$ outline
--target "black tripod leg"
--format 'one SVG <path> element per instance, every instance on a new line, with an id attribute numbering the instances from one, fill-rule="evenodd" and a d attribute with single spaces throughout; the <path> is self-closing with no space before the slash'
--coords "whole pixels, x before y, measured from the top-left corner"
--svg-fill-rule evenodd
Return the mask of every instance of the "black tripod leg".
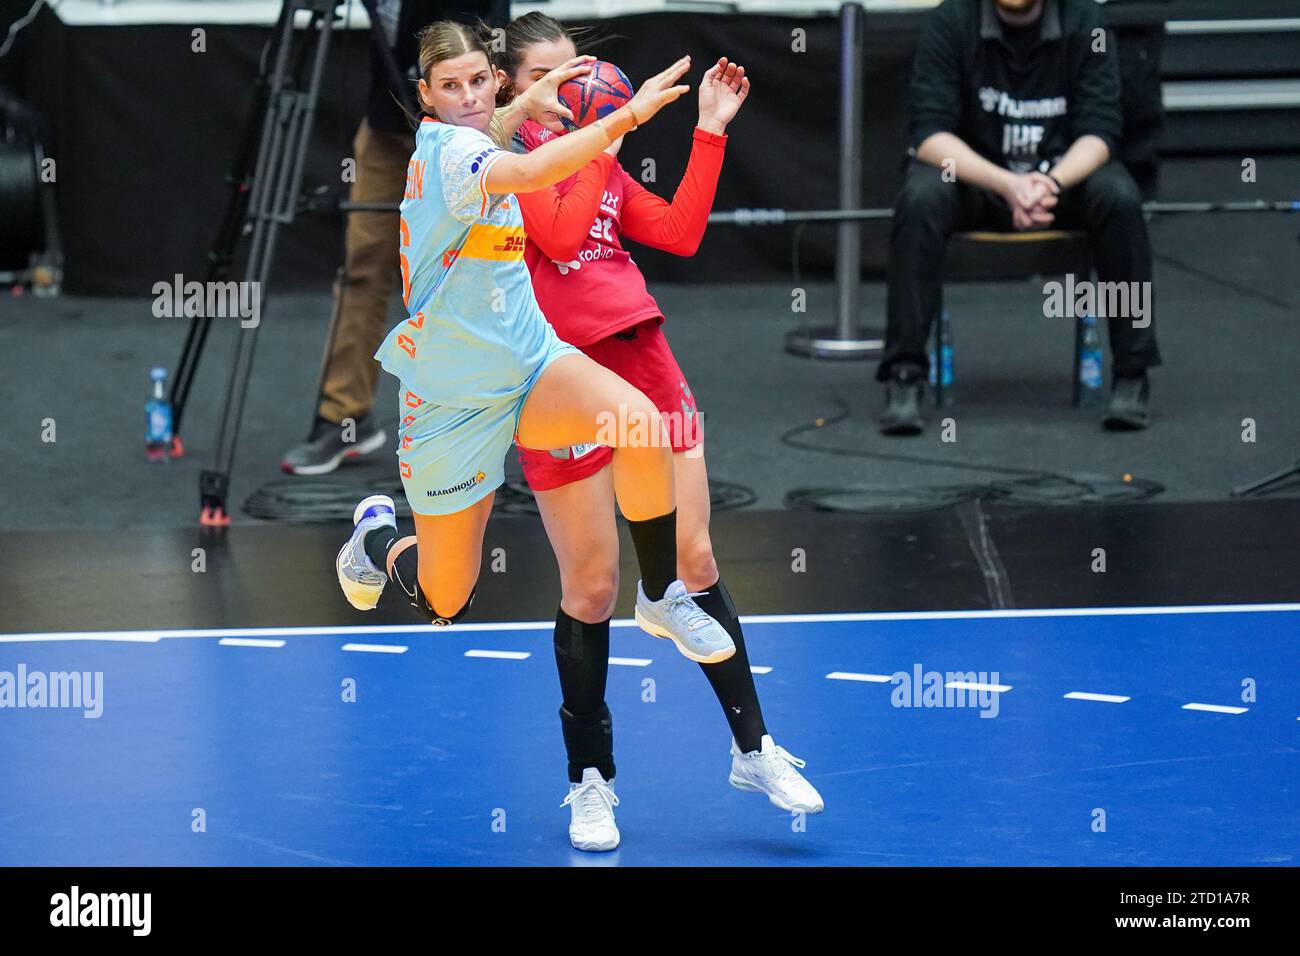
<path id="1" fill-rule="evenodd" d="M 1254 494 L 1263 494 L 1277 489 L 1272 487 L 1291 477 L 1300 477 L 1300 460 L 1295 466 L 1276 472 L 1254 482 L 1233 488 L 1231 492 L 1231 497 L 1242 497 Z"/>
<path id="2" fill-rule="evenodd" d="M 49 277 L 53 285 L 53 290 L 56 294 L 62 287 L 64 258 L 61 234 L 59 229 L 54 190 L 50 189 L 41 189 L 41 206 L 43 241 L 43 249 L 36 264 L 49 269 Z M 34 152 L 37 170 L 43 169 L 46 159 L 43 143 L 43 124 L 39 123 L 34 124 L 35 133 Z"/>
<path id="3" fill-rule="evenodd" d="M 254 227 L 244 280 L 257 282 L 258 300 L 263 316 L 279 224 L 292 224 L 297 210 L 303 164 L 331 32 L 333 3 L 328 0 L 313 0 L 302 5 L 314 13 L 305 43 L 310 43 L 311 28 L 317 30 L 309 83 L 305 91 L 286 82 L 292 39 L 292 14 L 284 22 L 283 42 L 277 50 L 267 110 L 250 199 L 249 215 Z M 223 526 L 231 522 L 225 503 L 262 314 L 258 322 L 240 335 L 220 427 L 214 468 L 200 474 L 201 524 Z M 295 64 L 295 75 L 306 57 L 300 55 Z"/>
<path id="4" fill-rule="evenodd" d="M 269 85 L 267 64 L 284 33 L 284 21 L 293 8 L 287 3 L 282 9 L 264 48 L 252 103 L 239 149 L 227 180 L 230 192 L 221 227 L 208 256 L 207 282 L 223 282 L 229 277 L 236 246 L 245 231 L 249 193 L 255 150 L 266 115 Z M 173 411 L 173 456 L 182 455 L 181 427 L 191 388 L 211 325 L 211 317 L 205 314 L 194 317 L 189 327 L 172 385 L 170 399 Z"/>

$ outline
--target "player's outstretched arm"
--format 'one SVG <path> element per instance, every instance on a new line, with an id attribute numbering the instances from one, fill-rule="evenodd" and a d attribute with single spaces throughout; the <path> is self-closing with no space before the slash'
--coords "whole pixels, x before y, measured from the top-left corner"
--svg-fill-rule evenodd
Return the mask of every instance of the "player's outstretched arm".
<path id="1" fill-rule="evenodd" d="M 629 102 L 606 117 L 581 130 L 556 138 L 525 155 L 506 154 L 493 163 L 484 179 L 484 189 L 494 194 L 536 191 L 564 180 L 597 156 L 619 137 L 651 119 L 663 107 L 689 90 L 689 85 L 677 85 L 676 81 L 690 68 L 690 56 L 685 56 L 659 74 L 646 81 Z"/>
<path id="2" fill-rule="evenodd" d="M 699 117 L 687 169 L 670 203 L 644 188 L 619 167 L 624 184 L 624 205 L 621 222 L 622 234 L 633 240 L 679 256 L 694 256 L 702 240 L 714 199 L 721 170 L 726 138 L 725 131 L 747 97 L 751 85 L 744 67 L 723 57 L 704 74 L 699 93 Z"/>

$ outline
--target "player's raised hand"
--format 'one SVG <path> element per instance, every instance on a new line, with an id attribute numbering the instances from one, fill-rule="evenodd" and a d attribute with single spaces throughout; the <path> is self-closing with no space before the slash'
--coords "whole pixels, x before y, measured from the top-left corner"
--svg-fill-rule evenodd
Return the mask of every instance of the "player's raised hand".
<path id="1" fill-rule="evenodd" d="M 638 123 L 644 123 L 652 117 L 665 105 L 675 100 L 689 90 L 689 85 L 675 83 L 689 70 L 691 59 L 687 54 L 659 74 L 645 81 L 628 103 Z"/>
<path id="2" fill-rule="evenodd" d="M 727 124 L 733 119 L 749 92 L 750 82 L 742 66 L 722 57 L 704 75 L 699 92 L 699 127 L 713 133 L 722 134 Z"/>
<path id="3" fill-rule="evenodd" d="M 569 60 L 552 70 L 532 84 L 517 100 L 528 117 L 557 133 L 562 133 L 566 130 L 560 119 L 573 120 L 572 112 L 558 100 L 558 88 L 567 81 L 591 72 L 591 65 L 597 58 L 592 55 L 582 55 Z"/>

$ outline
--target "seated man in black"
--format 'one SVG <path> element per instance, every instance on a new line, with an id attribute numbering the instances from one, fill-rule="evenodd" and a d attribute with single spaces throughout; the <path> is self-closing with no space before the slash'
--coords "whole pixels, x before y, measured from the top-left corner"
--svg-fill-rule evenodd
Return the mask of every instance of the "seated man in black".
<path id="1" fill-rule="evenodd" d="M 888 329 L 876 379 L 887 382 L 887 407 L 880 424 L 884 434 L 918 434 L 921 430 L 921 386 L 928 368 L 926 338 L 939 308 L 945 248 L 950 233 L 974 229 L 1083 229 L 1088 232 L 1095 266 L 1101 283 L 1139 283 L 1146 294 L 1143 315 L 1108 315 L 1113 377 L 1111 400 L 1103 424 L 1112 430 L 1145 428 L 1149 387 L 1146 368 L 1160 364 L 1150 305 L 1151 253 L 1137 185 L 1115 156 L 1122 128 L 1118 67 L 1113 35 L 1104 34 L 1095 0 L 947 0 L 926 19 L 913 65 L 909 105 L 910 161 L 893 223 L 888 281 Z"/>

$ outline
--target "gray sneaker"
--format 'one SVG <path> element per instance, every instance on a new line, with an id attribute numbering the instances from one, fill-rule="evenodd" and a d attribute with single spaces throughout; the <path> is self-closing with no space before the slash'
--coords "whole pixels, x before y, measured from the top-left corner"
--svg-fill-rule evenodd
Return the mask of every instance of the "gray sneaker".
<path id="1" fill-rule="evenodd" d="M 1108 430 L 1134 431 L 1146 428 L 1148 423 L 1149 379 L 1143 372 L 1136 376 L 1123 377 L 1115 379 L 1112 385 L 1112 395 L 1106 415 L 1103 420 L 1103 427 Z"/>
<path id="2" fill-rule="evenodd" d="M 385 570 L 377 568 L 365 551 L 365 537 L 371 531 L 386 525 L 396 531 L 394 502 L 390 496 L 379 494 L 366 497 L 354 509 L 354 530 L 336 556 L 336 572 L 341 589 L 350 604 L 360 610 L 370 610 L 376 607 L 388 578 Z"/>
<path id="3" fill-rule="evenodd" d="M 635 619 L 640 627 L 653 636 L 672 640 L 683 655 L 690 659 L 703 664 L 717 663 L 728 659 L 734 655 L 736 648 L 730 636 L 724 628 L 694 602 L 693 597 L 708 592 L 688 592 L 682 580 L 675 580 L 670 584 L 661 600 L 649 601 L 639 580 Z"/>
<path id="4" fill-rule="evenodd" d="M 886 388 L 886 408 L 880 419 L 881 434 L 895 436 L 909 436 L 922 434 L 924 424 L 921 409 L 923 391 L 920 371 L 910 366 L 896 366 Z"/>
<path id="5" fill-rule="evenodd" d="M 342 426 L 318 418 L 308 439 L 285 454 L 281 464 L 282 470 L 294 475 L 318 475 L 332 472 L 345 460 L 351 460 L 375 451 L 383 447 L 386 441 L 386 433 L 375 424 L 372 414 L 368 413 L 356 420 L 353 442 L 345 442 Z"/>

